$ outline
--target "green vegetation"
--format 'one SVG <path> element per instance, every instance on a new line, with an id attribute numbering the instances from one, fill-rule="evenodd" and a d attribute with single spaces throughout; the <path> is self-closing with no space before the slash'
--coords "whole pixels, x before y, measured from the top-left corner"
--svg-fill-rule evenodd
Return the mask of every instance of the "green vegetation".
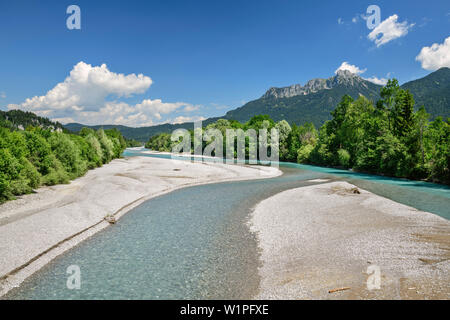
<path id="1" fill-rule="evenodd" d="M 355 76 L 352 82 L 349 82 L 336 80 L 338 83 L 330 89 L 320 90 L 316 92 L 303 95 L 299 95 L 283 98 L 276 98 L 264 95 L 263 97 L 249 102 L 241 107 L 230 111 L 225 115 L 224 119 L 234 119 L 242 122 L 246 122 L 253 116 L 257 114 L 268 114 L 275 122 L 284 119 L 288 120 L 290 124 L 298 124 L 312 123 L 317 127 L 323 125 L 325 121 L 331 120 L 330 115 L 331 110 L 340 100 L 342 96 L 348 95 L 356 99 L 362 94 L 370 100 L 377 101 L 380 97 L 379 91 L 383 87 L 363 79 L 359 76 Z M 423 78 L 408 82 L 402 85 L 400 89 L 409 90 L 415 101 L 414 107 L 416 111 L 423 105 L 425 105 L 433 120 L 440 115 L 445 119 L 450 116 L 450 68 L 444 67 L 430 74 Z"/>
<path id="2" fill-rule="evenodd" d="M 443 67 L 423 78 L 408 82 L 401 86 L 402 89 L 408 89 L 413 94 L 417 110 L 420 106 L 425 105 L 428 113 L 430 113 L 432 120 L 438 116 L 442 116 L 444 119 L 450 116 L 450 68 Z"/>
<path id="3" fill-rule="evenodd" d="M 317 127 L 323 126 L 324 122 L 331 119 L 331 113 L 343 95 L 348 95 L 355 99 L 362 95 L 373 101 L 377 101 L 380 97 L 381 86 L 356 76 L 352 82 L 336 80 L 336 84 L 330 89 L 324 89 L 304 95 L 300 95 L 284 98 L 278 98 L 267 96 L 251 101 L 236 109 L 228 112 L 222 118 L 228 120 L 236 120 L 242 123 L 249 121 L 254 115 L 267 114 L 275 121 L 286 119 L 290 125 L 304 125 L 311 122 Z M 445 119 L 450 116 L 450 68 L 444 67 L 422 78 L 403 84 L 400 89 L 408 89 L 414 97 L 416 112 L 422 105 L 426 106 L 431 119 L 436 119 L 439 115 Z M 193 123 L 183 123 L 181 124 L 164 124 L 147 127 L 140 127 L 136 128 L 118 125 L 106 125 L 90 126 L 90 128 L 97 130 L 101 128 L 107 129 L 116 128 L 128 139 L 134 139 L 143 143 L 153 136 L 162 133 L 170 133 L 179 128 L 189 129 L 193 127 Z M 64 126 L 70 131 L 79 132 L 86 125 L 72 123 Z M 205 126 L 215 122 L 220 118 L 210 118 L 202 122 Z"/>
<path id="4" fill-rule="evenodd" d="M 440 116 L 430 122 L 430 117 L 423 106 L 414 112 L 415 102 L 412 95 L 408 90 L 402 89 L 395 79 L 389 81 L 387 85 L 380 90 L 380 99 L 374 104 L 362 95 L 355 100 L 350 96 L 344 95 L 338 105 L 331 113 L 331 120 L 327 121 L 317 130 L 311 122 L 300 126 L 291 125 L 285 119 L 275 123 L 268 115 L 254 116 L 244 124 L 234 121 L 222 119 L 208 125 L 205 129 L 216 128 L 223 133 L 228 128 L 248 130 L 249 129 L 278 128 L 280 138 L 279 147 L 280 161 L 287 161 L 345 168 L 382 175 L 426 180 L 450 184 L 450 119 L 444 120 Z M 145 146 L 154 150 L 171 151 L 172 145 L 169 134 L 163 133 L 152 137 Z M 246 145 L 246 155 L 250 146 L 247 138 Z M 211 142 L 203 142 L 203 148 Z M 224 153 L 227 142 L 224 140 Z M 238 152 L 235 145 L 234 153 Z"/>
<path id="5" fill-rule="evenodd" d="M 60 123 L 51 121 L 47 118 L 40 117 L 31 112 L 26 112 L 19 110 L 11 110 L 6 112 L 0 110 L 0 127 L 7 127 L 13 129 L 22 129 L 26 128 L 30 126 L 44 128 L 42 129 L 56 130 L 60 130 L 64 131 L 64 126 Z"/>
<path id="6" fill-rule="evenodd" d="M 127 149 L 128 148 L 141 147 L 145 144 L 143 143 L 133 139 L 125 139 Z"/>
<path id="7" fill-rule="evenodd" d="M 32 116 L 28 113 L 17 112 L 16 115 L 26 115 L 24 124 L 16 117 L 13 122 L 5 119 L 0 123 L 0 203 L 20 195 L 28 193 L 41 185 L 51 185 L 63 183 L 67 183 L 72 179 L 84 175 L 88 169 L 95 168 L 121 155 L 126 146 L 125 140 L 118 130 L 100 130 L 96 131 L 86 128 L 80 131 L 79 135 L 63 133 L 61 129 L 56 131 L 49 128 L 55 128 L 53 123 L 47 119 Z M 14 130 L 29 123 L 27 119 L 39 119 L 38 124 L 43 127 L 27 126 L 26 130 Z M 41 125 L 47 122 L 47 126 Z"/>

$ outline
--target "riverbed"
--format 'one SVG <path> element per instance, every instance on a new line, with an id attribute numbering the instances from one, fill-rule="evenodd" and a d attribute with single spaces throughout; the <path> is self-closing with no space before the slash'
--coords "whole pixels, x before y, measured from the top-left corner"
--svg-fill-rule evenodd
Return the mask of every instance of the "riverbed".
<path id="1" fill-rule="evenodd" d="M 450 188 L 435 184 L 352 173 L 348 171 L 281 163 L 283 176 L 269 179 L 222 183 L 184 188 L 155 198 L 143 203 L 121 218 L 116 225 L 105 229 L 54 260 L 25 281 L 20 287 L 11 291 L 6 297 L 12 299 L 246 299 L 257 296 L 261 278 L 257 271 L 261 266 L 257 236 L 249 230 L 248 223 L 251 212 L 259 202 L 285 190 L 343 180 L 371 192 L 409 206 L 436 214 L 449 219 Z M 66 284 L 67 276 L 66 269 L 72 265 L 80 266 L 82 287 L 78 290 L 68 290 Z M 127 152 L 126 156 L 145 155 L 137 150 Z M 162 157 L 165 155 L 146 155 Z"/>

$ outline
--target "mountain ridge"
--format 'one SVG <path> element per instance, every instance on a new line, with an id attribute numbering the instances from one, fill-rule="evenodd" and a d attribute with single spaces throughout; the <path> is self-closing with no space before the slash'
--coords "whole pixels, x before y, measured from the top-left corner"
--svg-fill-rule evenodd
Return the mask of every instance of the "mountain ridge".
<path id="1" fill-rule="evenodd" d="M 300 84 L 295 84 L 290 86 L 284 87 L 271 87 L 261 98 L 267 99 L 270 98 L 287 98 L 299 95 L 306 95 L 317 92 L 321 90 L 329 90 L 336 86 L 340 84 L 346 84 L 353 85 L 357 82 L 363 83 L 362 78 L 355 74 L 347 70 L 338 70 L 335 76 L 330 77 L 326 79 L 322 78 L 315 78 L 310 80 L 303 86 Z"/>
<path id="2" fill-rule="evenodd" d="M 274 87 L 270 88 L 259 98 L 249 102 L 240 107 L 229 111 L 222 117 L 209 118 L 203 121 L 204 126 L 221 118 L 246 122 L 253 116 L 259 114 L 267 114 L 276 121 L 284 119 L 290 123 L 299 125 L 308 122 L 312 122 L 318 127 L 331 117 L 330 113 L 335 107 L 345 93 L 356 99 L 361 94 L 374 101 L 379 98 L 379 92 L 382 86 L 375 84 L 348 71 L 338 71 L 335 75 L 327 79 L 316 78 L 310 80 L 303 86 L 299 84 L 278 88 Z M 410 90 L 414 97 L 417 108 L 424 104 L 428 113 L 434 118 L 438 116 L 450 117 L 450 68 L 443 67 L 422 78 L 404 83 L 401 87 Z M 126 138 L 146 141 L 153 135 L 164 132 L 170 132 L 178 128 L 193 129 L 193 122 L 177 124 L 164 124 L 153 126 L 136 128 L 114 125 L 107 125 L 87 126 L 77 123 L 65 124 L 66 128 L 72 131 L 77 131 L 84 127 L 101 128 L 110 128 L 115 127 L 119 129 Z"/>

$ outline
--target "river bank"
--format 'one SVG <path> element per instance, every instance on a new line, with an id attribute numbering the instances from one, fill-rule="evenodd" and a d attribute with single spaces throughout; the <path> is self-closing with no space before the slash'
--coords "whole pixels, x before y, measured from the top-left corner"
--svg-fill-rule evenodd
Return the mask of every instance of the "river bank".
<path id="1" fill-rule="evenodd" d="M 109 164 L 88 172 L 85 176 L 75 180 L 69 184 L 41 188 L 34 194 L 24 196 L 0 206 L 0 288 L 0 297 L 54 258 L 109 225 L 105 218 L 109 214 L 118 219 L 124 214 L 149 199 L 183 187 L 218 182 L 268 178 L 280 175 L 281 171 L 275 168 L 258 166 L 244 166 L 162 159 L 147 157 L 133 157 L 113 161 Z"/>
<path id="2" fill-rule="evenodd" d="M 450 222 L 431 213 L 420 211 L 360 189 L 354 194 L 355 186 L 345 182 L 332 182 L 319 185 L 296 188 L 279 193 L 259 203 L 253 211 L 250 222 L 251 230 L 256 233 L 261 251 L 262 264 L 259 269 L 261 280 L 259 293 L 256 299 L 450 299 Z M 378 267 L 380 271 L 380 290 L 368 290 L 367 283 L 369 276 Z"/>

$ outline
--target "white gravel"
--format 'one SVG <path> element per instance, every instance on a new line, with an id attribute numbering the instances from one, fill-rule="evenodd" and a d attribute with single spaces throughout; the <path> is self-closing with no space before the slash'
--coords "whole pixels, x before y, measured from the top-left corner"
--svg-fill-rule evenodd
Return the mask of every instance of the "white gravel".
<path id="1" fill-rule="evenodd" d="M 257 166 L 247 166 L 173 160 L 147 157 L 133 157 L 124 159 L 118 159 L 102 167 L 90 171 L 83 177 L 77 179 L 66 185 L 39 188 L 36 194 L 26 195 L 17 200 L 0 205 L 0 296 L 5 294 L 11 287 L 20 284 L 23 280 L 59 254 L 67 250 L 86 238 L 109 225 L 104 219 L 106 215 L 113 214 L 118 218 L 144 201 L 179 188 L 207 183 L 273 177 L 283 173 L 277 168 Z"/>
<path id="2" fill-rule="evenodd" d="M 345 182 L 333 182 L 285 191 L 261 202 L 255 208 L 249 223 L 252 231 L 256 232 L 261 250 L 262 266 L 258 269 L 261 277 L 260 292 L 256 299 L 450 299 L 450 222 L 444 218 L 403 205 L 360 189 L 361 194 L 356 194 L 351 191 L 354 186 Z M 381 273 L 381 288 L 377 290 L 368 290 L 366 282 L 368 278 L 367 268 L 372 265 L 379 266 Z M 349 287 L 350 289 L 333 293 L 327 292 L 331 289 Z"/>

